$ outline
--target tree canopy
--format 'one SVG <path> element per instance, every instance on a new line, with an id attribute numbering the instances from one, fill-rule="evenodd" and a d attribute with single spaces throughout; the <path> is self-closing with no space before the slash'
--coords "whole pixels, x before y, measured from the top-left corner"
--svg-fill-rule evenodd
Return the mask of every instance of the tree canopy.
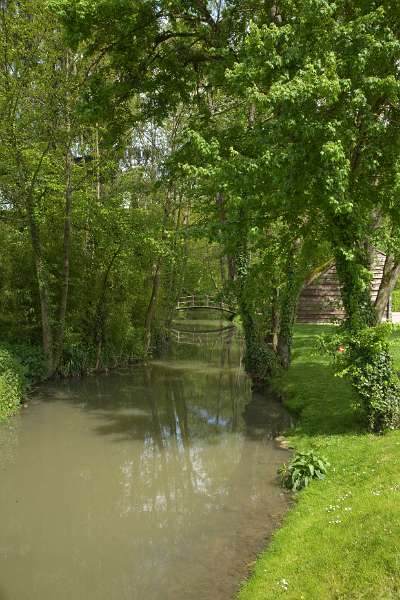
<path id="1" fill-rule="evenodd" d="M 398 247 L 400 206 L 398 201 L 400 17 L 396 2 L 307 0 L 258 3 L 251 0 L 210 1 L 84 0 L 4 2 L 1 9 L 2 53 L 0 100 L 4 116 L 0 128 L 0 196 L 2 204 L 0 228 L 4 248 L 0 300 L 3 307 L 2 336 L 31 343 L 41 333 L 49 373 L 56 372 L 75 351 L 90 356 L 86 361 L 99 367 L 104 351 L 121 357 L 150 352 L 172 318 L 175 302 L 183 291 L 211 292 L 229 299 L 240 315 L 246 339 L 248 369 L 256 377 L 267 377 L 277 364 L 290 365 L 292 333 L 299 293 L 315 271 L 328 261 L 335 261 L 349 330 L 357 330 L 380 321 L 400 270 Z M 387 253 L 384 275 L 376 301 L 371 296 L 373 247 Z"/>

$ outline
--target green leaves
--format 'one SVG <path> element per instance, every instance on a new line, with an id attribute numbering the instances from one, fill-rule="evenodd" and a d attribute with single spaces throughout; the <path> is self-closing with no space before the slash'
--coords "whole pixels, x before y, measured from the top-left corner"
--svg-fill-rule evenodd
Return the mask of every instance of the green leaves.
<path id="1" fill-rule="evenodd" d="M 25 376 L 26 370 L 14 355 L 6 348 L 0 346 L 0 421 L 12 414 L 17 410 L 19 404 L 22 402 L 24 393 L 27 387 L 27 382 Z"/>
<path id="2" fill-rule="evenodd" d="M 307 452 L 296 452 L 292 460 L 287 464 L 282 465 L 278 471 L 283 486 L 296 492 L 308 486 L 312 479 L 324 479 L 327 472 L 327 468 L 330 466 L 326 459 L 317 455 L 312 450 Z"/>

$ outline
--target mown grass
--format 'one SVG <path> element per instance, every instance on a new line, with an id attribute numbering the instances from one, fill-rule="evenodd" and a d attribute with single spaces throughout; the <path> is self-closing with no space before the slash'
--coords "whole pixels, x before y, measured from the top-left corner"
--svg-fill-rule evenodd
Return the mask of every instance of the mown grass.
<path id="1" fill-rule="evenodd" d="M 400 289 L 395 289 L 392 294 L 392 310 L 395 312 L 399 312 L 400 310 Z"/>
<path id="2" fill-rule="evenodd" d="M 238 600 L 264 600 L 284 598 L 288 600 L 337 600 L 370 599 L 388 600 L 400 598 L 400 432 L 392 432 L 381 437 L 365 433 L 363 419 L 349 385 L 343 380 L 335 377 L 325 357 L 315 355 L 313 351 L 315 336 L 330 329 L 322 326 L 297 326 L 295 338 L 293 367 L 276 383 L 286 398 L 286 405 L 298 414 L 298 425 L 290 434 L 290 440 L 297 449 L 313 448 L 328 459 L 331 465 L 327 479 L 321 482 L 317 481 L 298 495 L 295 505 L 289 512 L 281 529 L 277 531 L 263 554 L 259 557 L 253 574 L 238 595 Z M 400 370 L 400 331 L 395 331 L 392 346 L 396 367 Z"/>

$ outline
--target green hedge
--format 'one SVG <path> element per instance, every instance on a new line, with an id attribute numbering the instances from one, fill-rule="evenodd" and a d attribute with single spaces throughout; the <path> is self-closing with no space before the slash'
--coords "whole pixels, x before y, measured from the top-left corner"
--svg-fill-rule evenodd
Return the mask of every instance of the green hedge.
<path id="1" fill-rule="evenodd" d="M 7 348 L 0 346 L 0 421 L 15 413 L 22 401 L 27 387 L 26 370 L 21 363 Z"/>

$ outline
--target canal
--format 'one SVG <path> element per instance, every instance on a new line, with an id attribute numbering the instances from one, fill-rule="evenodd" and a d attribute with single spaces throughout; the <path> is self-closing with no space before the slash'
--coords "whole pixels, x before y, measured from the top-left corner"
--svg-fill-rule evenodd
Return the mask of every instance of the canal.
<path id="1" fill-rule="evenodd" d="M 242 368 L 242 342 L 233 328 L 217 333 L 209 322 L 187 323 L 175 330 L 172 345 L 165 357 L 146 364 L 107 374 L 43 385 L 32 397 L 27 408 L 0 428 L 0 600 L 230 600 L 270 533 L 278 526 L 287 508 L 287 500 L 276 482 L 276 468 L 288 455 L 276 448 L 272 438 L 288 425 L 288 417 L 273 396 L 253 392 Z"/>

